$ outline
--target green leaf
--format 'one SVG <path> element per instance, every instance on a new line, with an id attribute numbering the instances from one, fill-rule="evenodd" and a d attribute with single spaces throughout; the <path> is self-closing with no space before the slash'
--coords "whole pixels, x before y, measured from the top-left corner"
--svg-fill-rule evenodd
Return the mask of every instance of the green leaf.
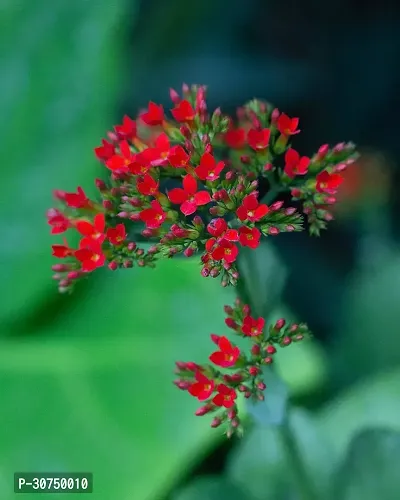
<path id="1" fill-rule="evenodd" d="M 1 7 L 0 57 L 2 61 L 2 77 L 0 81 L 0 106 L 2 110 L 0 153 L 2 158 L 0 220 L 2 239 L 0 250 L 0 273 L 4 292 L 0 307 L 0 319 L 9 321 L 33 310 L 46 294 L 54 293 L 50 267 L 53 262 L 49 245 L 57 239 L 50 236 L 45 216 L 46 209 L 53 204 L 52 192 L 55 188 L 73 190 L 80 184 L 90 193 L 94 178 L 102 170 L 94 158 L 93 151 L 114 121 L 113 110 L 116 104 L 116 91 L 121 80 L 120 49 L 124 27 L 122 15 L 126 6 L 125 0 L 109 1 L 105 0 L 93 1 L 71 0 L 52 4 L 51 9 L 47 0 L 24 2 L 23 9 L 19 2 L 9 1 Z"/>
<path id="2" fill-rule="evenodd" d="M 400 401 L 399 397 L 400 377 L 400 372 L 398 369 L 391 372 L 367 379 L 340 395 L 320 411 L 316 420 L 316 424 L 329 441 L 333 463 L 338 463 L 343 457 L 350 440 L 361 430 L 375 426 L 385 426 L 400 431 Z"/>
<path id="3" fill-rule="evenodd" d="M 297 494 L 299 490 L 298 485 L 294 479 L 292 458 L 289 454 L 279 427 L 275 426 L 263 427 L 257 426 L 246 433 L 242 441 L 233 452 L 227 466 L 227 475 L 244 487 L 247 485 L 251 494 L 258 500 L 270 500 L 292 498 L 298 498 Z M 313 417 L 304 411 L 294 409 L 289 414 L 289 427 L 297 444 L 298 449 L 308 475 L 313 478 L 314 486 L 321 494 L 327 490 L 331 468 L 329 445 L 326 441 L 324 436 L 316 426 Z"/>
<path id="4" fill-rule="evenodd" d="M 285 421 L 288 401 L 288 390 L 286 385 L 281 378 L 271 367 L 263 367 L 263 380 L 267 387 L 264 401 L 257 401 L 247 400 L 247 411 L 258 424 L 263 426 L 280 425 Z"/>
<path id="5" fill-rule="evenodd" d="M 195 480 L 175 495 L 173 496 L 173 500 L 220 500 L 224 499 L 235 500 L 251 500 L 246 491 L 230 480 L 220 476 L 206 476 Z"/>
<path id="6" fill-rule="evenodd" d="M 0 345 L 0 382 L 2 389 L 2 410 L 0 416 L 0 477 L 11 477 L 15 470 L 93 471 L 96 499 L 107 500 L 111 498 L 145 500 L 161 494 L 196 463 L 198 454 L 204 453 L 213 441 L 222 438 L 222 433 L 210 428 L 210 418 L 193 416 L 199 402 L 172 384 L 175 359 L 204 362 L 213 349 L 208 332 L 223 329 L 223 304 L 233 299 L 228 290 L 222 288 L 217 280 L 207 280 L 200 276 L 198 262 L 189 260 L 168 260 L 160 263 L 157 270 L 135 269 L 112 273 L 93 281 L 85 296 L 62 315 L 58 323 L 42 333 L 47 334 L 34 340 L 3 341 Z M 0 498 L 10 498 L 6 491 L 0 493 Z M 53 496 L 49 494 L 44 499 L 52 500 Z"/>
<path id="7" fill-rule="evenodd" d="M 389 429 L 366 429 L 357 434 L 350 444 L 346 457 L 335 478 L 333 486 L 332 499 L 351 500 L 398 500 L 400 489 L 400 433 Z"/>

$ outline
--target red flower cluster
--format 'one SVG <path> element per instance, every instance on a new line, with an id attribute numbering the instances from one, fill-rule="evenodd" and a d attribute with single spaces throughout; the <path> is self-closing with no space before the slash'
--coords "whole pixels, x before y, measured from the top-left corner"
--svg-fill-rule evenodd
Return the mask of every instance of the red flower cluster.
<path id="1" fill-rule="evenodd" d="M 307 218 L 310 233 L 317 235 L 333 217 L 327 208 L 336 202 L 335 194 L 342 181 L 341 172 L 356 159 L 356 153 L 353 144 L 341 143 L 332 148 L 324 144 L 313 157 L 303 156 L 292 147 L 290 140 L 299 133 L 299 119 L 290 117 L 262 101 L 252 100 L 238 110 L 236 120 L 222 114 L 221 110 L 208 111 L 205 86 L 183 86 L 181 95 L 171 89 L 172 108 L 168 114 L 162 105 L 150 102 L 147 109 L 135 119 L 125 116 L 94 151 L 108 176 L 107 181 L 96 179 L 97 199 L 90 199 L 80 186 L 74 194 L 58 190 L 53 193 L 61 207 L 48 210 L 47 217 L 53 235 L 71 231 L 80 237 L 79 243 L 73 248 L 66 242 L 53 245 L 53 255 L 64 262 L 52 266 L 61 292 L 70 291 L 79 279 L 107 263 L 109 270 L 137 265 L 153 267 L 158 259 L 174 257 L 179 254 L 190 257 L 198 253 L 202 277 L 220 277 L 222 286 L 236 285 L 239 277 L 236 263 L 242 247 L 256 249 L 260 244 L 261 238 L 304 229 L 303 216 Z M 214 418 L 212 426 L 216 427 L 226 420 L 229 435 L 241 428 L 236 403 L 238 393 L 242 392 L 246 398 L 263 399 L 262 366 L 272 363 L 276 345 L 285 346 L 302 339 L 308 332 L 306 325 L 285 326 L 284 320 L 280 320 L 266 332 L 265 319 L 252 317 L 248 306 L 237 303 L 234 308 L 227 308 L 226 326 L 252 342 L 250 356 L 246 355 L 225 336 L 211 335 L 217 349 L 210 356 L 211 365 L 201 366 L 194 363 L 177 363 L 180 378 L 175 384 L 206 404 L 195 413 L 201 415 L 222 409 L 222 413 Z M 286 191 L 300 205 L 300 212 L 276 199 L 278 194 Z M 262 200 L 258 188 L 260 179 L 270 187 Z M 153 243 L 146 251 L 138 246 L 138 241 L 144 239 Z M 231 374 L 221 372 L 219 368 L 233 370 Z"/>
<path id="2" fill-rule="evenodd" d="M 274 355 L 277 351 L 276 347 L 283 347 L 302 340 L 311 335 L 306 324 L 291 324 L 287 325 L 285 319 L 280 319 L 266 330 L 264 318 L 253 318 L 249 305 L 243 305 L 238 299 L 233 307 L 225 306 L 225 311 L 227 315 L 225 322 L 230 329 L 234 330 L 237 335 L 250 338 L 252 345 L 247 356 L 225 336 L 211 335 L 211 339 L 217 346 L 217 350 L 210 355 L 211 365 L 200 365 L 193 362 L 176 362 L 176 373 L 180 376 L 174 383 L 179 389 L 186 390 L 191 395 L 204 403 L 196 412 L 197 416 L 219 412 L 212 421 L 211 426 L 216 428 L 223 423 L 227 423 L 227 434 L 230 435 L 241 430 L 236 401 L 239 393 L 243 393 L 244 397 L 256 400 L 263 400 L 266 386 L 262 378 L 262 372 L 263 366 L 272 364 Z M 220 368 L 231 370 L 222 372 Z"/>

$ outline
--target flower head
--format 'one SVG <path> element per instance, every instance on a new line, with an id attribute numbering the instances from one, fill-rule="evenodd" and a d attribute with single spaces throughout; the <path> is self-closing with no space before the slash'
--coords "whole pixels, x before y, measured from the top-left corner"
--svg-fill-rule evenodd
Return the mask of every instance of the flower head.
<path id="1" fill-rule="evenodd" d="M 188 173 L 183 179 L 183 188 L 175 188 L 168 192 L 168 198 L 172 203 L 180 205 L 180 209 L 183 214 L 187 216 L 192 214 L 196 211 L 198 206 L 206 205 L 211 201 L 211 197 L 208 191 L 197 191 L 197 182 L 195 178 Z"/>

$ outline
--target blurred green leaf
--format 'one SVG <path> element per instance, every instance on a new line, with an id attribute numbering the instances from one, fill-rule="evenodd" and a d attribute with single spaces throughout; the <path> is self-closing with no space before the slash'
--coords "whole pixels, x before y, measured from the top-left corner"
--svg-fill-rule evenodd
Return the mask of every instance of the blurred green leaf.
<path id="1" fill-rule="evenodd" d="M 352 438 L 363 429 L 373 426 L 383 426 L 400 431 L 400 400 L 399 396 L 400 378 L 400 370 L 395 370 L 376 377 L 368 378 L 340 395 L 320 411 L 316 420 L 316 424 L 329 441 L 333 463 L 338 463 L 342 460 L 346 449 Z"/>
<path id="2" fill-rule="evenodd" d="M 281 378 L 272 367 L 263 367 L 263 380 L 267 387 L 264 401 L 255 401 L 247 400 L 247 411 L 258 424 L 263 426 L 280 425 L 282 424 L 286 417 L 288 398 L 288 388 Z"/>
<path id="3" fill-rule="evenodd" d="M 99 144 L 104 133 L 113 123 L 117 89 L 122 78 L 120 51 L 123 41 L 126 0 L 86 0 L 72 0 L 55 2 L 50 5 L 47 0 L 20 2 L 9 1 L 1 7 L 2 27 L 0 34 L 0 58 L 2 62 L 2 77 L 0 81 L 0 106 L 2 110 L 0 154 L 3 159 L 0 210 L 0 225 L 2 233 L 2 242 L 0 250 L 0 273 L 4 292 L 0 306 L 0 319 L 9 321 L 33 310 L 36 304 L 44 299 L 46 292 L 54 294 L 50 268 L 52 261 L 50 245 L 56 238 L 50 236 L 45 217 L 46 209 L 52 205 L 51 193 L 54 188 L 73 190 L 80 184 L 89 192 L 100 169 L 94 160 L 93 148 Z"/>
<path id="4" fill-rule="evenodd" d="M 243 487 L 247 487 L 251 495 L 260 500 L 275 500 L 299 497 L 294 492 L 298 489 L 293 479 L 292 462 L 292 457 L 288 456 L 284 441 L 278 427 L 274 426 L 265 427 L 257 426 L 247 433 L 232 454 L 228 462 L 227 471 L 228 476 L 235 480 Z M 316 487 L 321 494 L 325 491 L 329 483 L 329 477 L 331 470 L 330 449 L 323 434 L 316 427 L 312 416 L 302 410 L 294 409 L 289 413 L 289 427 L 292 432 L 308 475 L 312 477 Z"/>
<path id="5" fill-rule="evenodd" d="M 208 332 L 220 330 L 223 325 L 223 304 L 233 298 L 217 281 L 200 278 L 198 262 L 187 260 L 170 260 L 160 263 L 157 270 L 135 269 L 111 273 L 93 282 L 86 295 L 61 317 L 57 327 L 53 326 L 40 340 L 2 342 L 0 346 L 0 383 L 3 388 L 2 409 L 0 416 L 0 477 L 12 477 L 12 472 L 18 470 L 93 471 L 96 499 L 107 500 L 111 498 L 147 500 L 166 490 L 190 468 L 213 441 L 222 437 L 222 433 L 210 429 L 208 419 L 193 416 L 198 402 L 172 385 L 175 359 L 204 361 L 213 349 Z M 0 498 L 9 498 L 6 493 L 0 492 Z M 45 500 L 51 500 L 53 495 L 47 494 Z"/>
<path id="6" fill-rule="evenodd" d="M 379 268 L 373 267 L 354 274 L 348 288 L 348 292 L 344 299 L 345 308 L 343 314 L 343 320 L 340 330 L 335 337 L 336 345 L 331 354 L 332 370 L 335 377 L 344 385 L 356 378 L 400 365 L 400 338 L 399 334 L 400 316 L 399 300 L 400 292 L 400 258 L 398 254 L 393 254 Z"/>
<path id="7" fill-rule="evenodd" d="M 400 433 L 386 429 L 368 429 L 361 432 L 353 438 L 344 461 L 334 480 L 332 499 L 351 500 L 398 500 L 400 492 Z"/>
<path id="8" fill-rule="evenodd" d="M 221 476 L 206 476 L 193 481 L 186 487 L 175 495 L 173 496 L 173 500 L 220 500 L 224 499 L 235 500 L 251 500 L 246 491 L 241 489 L 237 484 Z"/>

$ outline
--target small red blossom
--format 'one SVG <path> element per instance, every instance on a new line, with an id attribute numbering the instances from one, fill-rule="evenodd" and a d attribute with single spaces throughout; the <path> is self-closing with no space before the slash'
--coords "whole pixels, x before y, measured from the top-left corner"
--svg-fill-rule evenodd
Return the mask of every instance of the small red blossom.
<path id="1" fill-rule="evenodd" d="M 310 158 L 306 157 L 307 156 L 300 157 L 299 153 L 295 149 L 289 148 L 285 155 L 285 164 L 284 171 L 287 176 L 293 179 L 297 175 L 303 175 L 307 174 L 310 162 Z"/>
<path id="2" fill-rule="evenodd" d="M 199 166 L 195 168 L 195 172 L 198 178 L 204 181 L 206 180 L 210 181 L 214 181 L 218 179 L 221 173 L 225 166 L 224 162 L 219 160 L 218 164 L 211 153 L 206 153 L 201 156 Z"/>
<path id="3" fill-rule="evenodd" d="M 189 101 L 185 100 L 181 100 L 179 104 L 177 104 L 175 108 L 171 110 L 171 112 L 175 120 L 179 122 L 189 122 L 193 121 L 194 118 L 196 113 Z"/>
<path id="4" fill-rule="evenodd" d="M 184 168 L 187 166 L 190 159 L 190 156 L 185 150 L 182 146 L 178 145 L 177 146 L 173 146 L 169 151 L 168 156 L 168 160 L 171 166 L 177 168 Z"/>
<path id="5" fill-rule="evenodd" d="M 289 136 L 297 134 L 301 131 L 297 129 L 299 122 L 299 118 L 291 118 L 287 115 L 283 113 L 282 113 L 278 119 L 277 123 L 277 127 L 280 133 L 285 136 Z"/>
<path id="6" fill-rule="evenodd" d="M 253 194 L 248 195 L 243 199 L 242 204 L 237 210 L 236 213 L 240 220 L 243 221 L 248 220 L 254 222 L 258 221 L 262 218 L 269 212 L 269 207 L 265 204 L 259 204 L 256 193 L 251 193 Z"/>
<path id="7" fill-rule="evenodd" d="M 226 143 L 230 148 L 235 149 L 240 149 L 244 147 L 246 143 L 246 133 L 245 129 L 241 128 L 235 128 L 233 127 L 228 130 L 224 136 L 224 139 Z"/>
<path id="8" fill-rule="evenodd" d="M 52 254 L 54 257 L 61 258 L 65 258 L 69 256 L 73 255 L 74 251 L 73 249 L 69 248 L 67 244 L 62 245 L 60 244 L 54 244 L 56 245 L 52 245 Z"/>
<path id="9" fill-rule="evenodd" d="M 84 238 L 80 243 L 80 248 L 74 252 L 74 255 L 77 260 L 81 262 L 82 271 L 86 272 L 90 272 L 94 270 L 99 267 L 103 266 L 105 262 L 105 256 L 102 251 L 100 243 L 93 241 L 89 246 L 87 238 Z"/>
<path id="10" fill-rule="evenodd" d="M 216 238 L 220 239 L 224 239 L 232 242 L 239 241 L 239 235 L 237 230 L 228 228 L 227 222 L 222 218 L 216 218 L 211 220 L 207 226 L 207 230 L 210 234 Z"/>
<path id="11" fill-rule="evenodd" d="M 243 321 L 242 332 L 247 336 L 251 336 L 251 337 L 260 335 L 263 333 L 263 329 L 265 325 L 265 321 L 264 318 L 260 318 L 256 319 L 250 316 L 246 316 Z"/>
<path id="12" fill-rule="evenodd" d="M 146 165 L 153 166 L 160 166 L 168 164 L 168 159 L 170 148 L 170 142 L 168 137 L 164 132 L 158 135 L 155 141 L 155 147 L 145 149 L 137 155 L 137 161 Z"/>
<path id="13" fill-rule="evenodd" d="M 230 388 L 224 384 L 219 384 L 217 387 L 218 393 L 214 397 L 212 401 L 215 405 L 221 407 L 230 408 L 235 405 L 235 400 L 237 397 L 236 391 L 234 389 Z"/>
<path id="14" fill-rule="evenodd" d="M 210 397 L 214 390 L 215 382 L 211 379 L 209 379 L 203 374 L 198 370 L 195 374 L 195 378 L 196 382 L 191 385 L 188 390 L 189 393 L 200 401 L 206 400 Z"/>
<path id="15" fill-rule="evenodd" d="M 218 366 L 223 367 L 230 367 L 235 365 L 240 355 L 240 351 L 238 347 L 232 345 L 228 338 L 223 336 L 219 339 L 218 346 L 220 350 L 213 353 L 209 358 L 211 362 Z"/>
<path id="16" fill-rule="evenodd" d="M 128 142 L 124 140 L 119 143 L 120 154 L 115 154 L 105 162 L 107 168 L 114 172 L 127 172 L 130 170 L 131 166 L 135 164 L 136 160 L 136 156 L 131 150 Z"/>
<path id="17" fill-rule="evenodd" d="M 322 193 L 324 192 L 330 194 L 335 194 L 338 188 L 343 182 L 343 177 L 338 174 L 329 174 L 326 170 L 316 175 L 316 190 Z"/>
<path id="18" fill-rule="evenodd" d="M 57 209 L 50 209 L 47 213 L 47 217 L 48 223 L 51 227 L 51 234 L 60 234 L 64 232 L 69 228 L 72 227 L 71 221 L 63 214 Z"/>
<path id="19" fill-rule="evenodd" d="M 206 205 L 212 200 L 208 191 L 201 191 L 197 192 L 197 182 L 195 178 L 189 174 L 183 178 L 183 188 L 175 188 L 168 192 L 168 198 L 172 203 L 180 205 L 180 209 L 183 214 L 187 216 L 192 214 L 196 211 L 198 206 Z"/>
<path id="20" fill-rule="evenodd" d="M 254 129 L 250 129 L 247 137 L 249 146 L 253 149 L 257 151 L 258 150 L 263 150 L 268 147 L 271 133 L 270 129 L 265 128 L 261 130 Z"/>
<path id="21" fill-rule="evenodd" d="M 214 249 L 211 254 L 213 260 L 218 261 L 222 260 L 228 263 L 233 263 L 236 259 L 238 255 L 238 250 L 237 246 L 233 243 L 223 238 L 217 245 Z"/>
<path id="22" fill-rule="evenodd" d="M 249 228 L 245 226 L 239 227 L 239 241 L 243 247 L 248 247 L 254 249 L 258 247 L 260 243 L 261 233 L 257 228 Z"/>
<path id="23" fill-rule="evenodd" d="M 106 237 L 104 233 L 105 227 L 105 217 L 103 213 L 95 215 L 93 224 L 86 221 L 81 221 L 77 222 L 76 227 L 79 233 L 91 240 L 94 240 L 100 243 L 102 243 Z"/>
<path id="24" fill-rule="evenodd" d="M 115 125 L 114 129 L 117 135 L 120 139 L 124 139 L 131 140 L 135 138 L 137 133 L 137 128 L 136 121 L 132 120 L 129 116 L 125 115 L 123 119 L 122 125 Z"/>
<path id="25" fill-rule="evenodd" d="M 143 122 L 148 125 L 151 126 L 162 125 L 164 118 L 164 111 L 162 105 L 158 105 L 153 102 L 149 102 L 148 111 L 141 114 L 140 117 Z"/>
<path id="26" fill-rule="evenodd" d="M 118 224 L 114 227 L 107 230 L 106 236 L 109 241 L 112 245 L 118 246 L 118 245 L 122 244 L 126 237 L 126 229 L 124 225 L 125 224 L 119 223 L 121 224 Z"/>
<path id="27" fill-rule="evenodd" d="M 140 194 L 149 196 L 150 195 L 155 196 L 158 192 L 159 183 L 149 174 L 145 174 L 142 179 L 137 179 L 136 183 L 137 189 Z"/>
<path id="28" fill-rule="evenodd" d="M 99 160 L 104 161 L 109 160 L 115 153 L 115 146 L 111 143 L 106 140 L 102 139 L 102 146 L 96 147 L 94 150 L 96 156 Z"/>
<path id="29" fill-rule="evenodd" d="M 151 229 L 155 229 L 161 226 L 165 220 L 167 214 L 163 210 L 160 203 L 155 200 L 151 202 L 151 208 L 146 209 L 140 212 L 140 219 L 145 223 L 147 228 Z"/>

